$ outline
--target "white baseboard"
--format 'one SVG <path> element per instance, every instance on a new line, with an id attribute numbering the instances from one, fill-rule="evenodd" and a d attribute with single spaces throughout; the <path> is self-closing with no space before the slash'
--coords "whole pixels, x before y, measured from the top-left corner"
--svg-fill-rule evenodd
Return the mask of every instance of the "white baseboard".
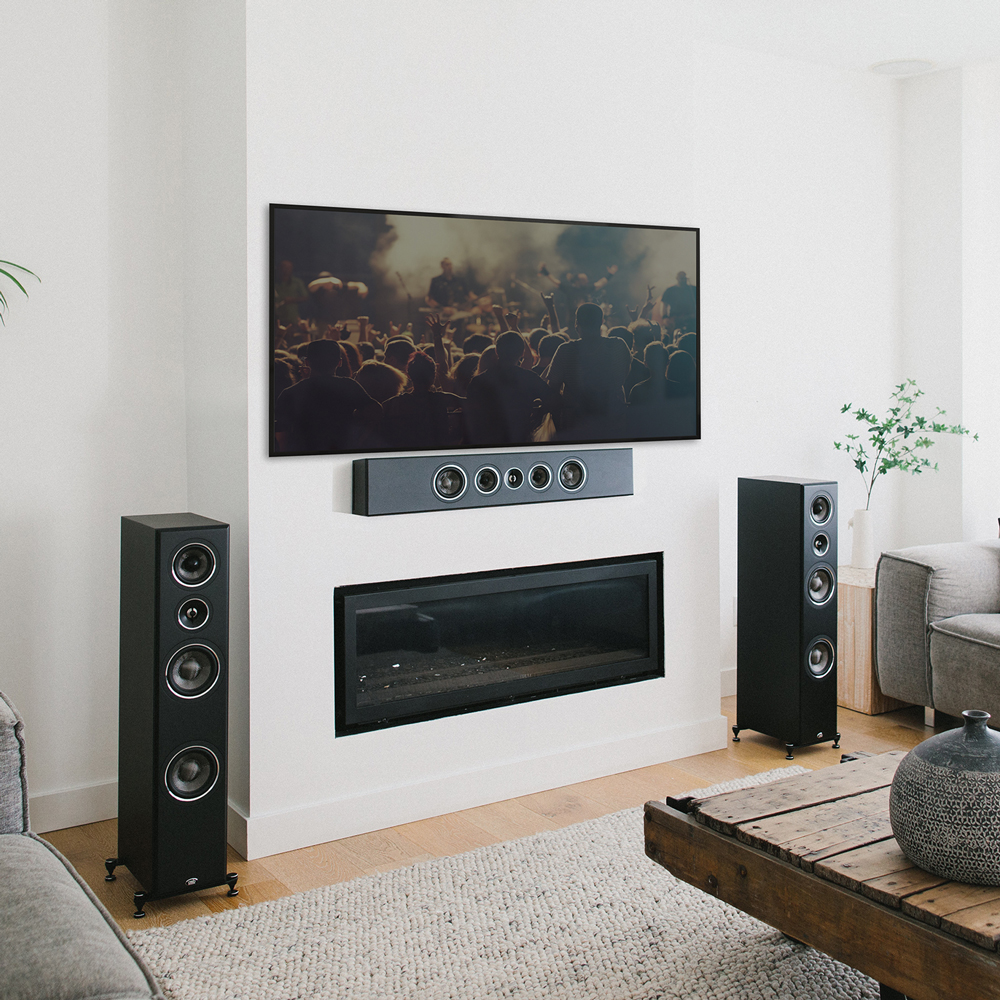
<path id="1" fill-rule="evenodd" d="M 667 727 L 617 740 L 579 746 L 540 757 L 511 760 L 472 771 L 449 773 L 409 785 L 382 788 L 356 795 L 269 814 L 244 816 L 241 811 L 230 807 L 230 842 L 247 859 L 259 858 L 566 785 L 726 747 L 729 724 L 724 716 L 718 715 L 694 723 Z M 245 841 L 245 851 L 236 844 Z"/>
<path id="2" fill-rule="evenodd" d="M 721 697 L 735 696 L 737 691 L 736 682 L 736 676 L 737 672 L 735 667 L 721 670 Z"/>
<path id="3" fill-rule="evenodd" d="M 113 818 L 117 815 L 117 781 L 106 781 L 35 795 L 29 794 L 30 828 L 38 834 Z"/>

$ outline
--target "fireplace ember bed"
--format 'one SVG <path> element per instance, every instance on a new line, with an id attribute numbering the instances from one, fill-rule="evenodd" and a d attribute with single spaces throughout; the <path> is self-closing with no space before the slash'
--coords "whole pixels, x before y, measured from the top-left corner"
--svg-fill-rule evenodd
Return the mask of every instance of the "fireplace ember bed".
<path id="1" fill-rule="evenodd" d="M 590 689 L 663 677 L 662 553 L 476 573 L 335 588 L 335 654 L 336 736 L 340 736 Z"/>

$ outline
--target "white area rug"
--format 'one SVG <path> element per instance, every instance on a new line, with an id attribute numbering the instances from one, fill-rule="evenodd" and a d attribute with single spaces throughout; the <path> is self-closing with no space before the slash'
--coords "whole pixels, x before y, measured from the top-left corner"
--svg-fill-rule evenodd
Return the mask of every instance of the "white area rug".
<path id="1" fill-rule="evenodd" d="M 674 878 L 644 854 L 642 811 L 638 807 L 545 833 L 210 916 L 129 934 L 172 1000 L 304 1000 L 309 997 L 330 1000 L 483 1000 L 489 998 L 540 1000 L 875 1000 L 879 989 L 873 981 Z M 711 788 L 724 792 L 805 771 L 796 765 Z"/>

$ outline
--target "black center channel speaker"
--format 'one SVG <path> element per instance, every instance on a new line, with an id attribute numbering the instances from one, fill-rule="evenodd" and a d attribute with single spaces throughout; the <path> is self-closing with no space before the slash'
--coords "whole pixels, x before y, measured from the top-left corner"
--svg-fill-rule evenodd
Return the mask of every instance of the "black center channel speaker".
<path id="1" fill-rule="evenodd" d="M 144 916 L 144 901 L 226 884 L 235 896 L 237 875 L 227 872 L 228 605 L 229 525 L 190 513 L 122 517 L 121 527 L 118 856 L 105 861 L 110 882 L 118 865 L 126 866 L 143 888 L 134 895 L 137 917 Z"/>
<path id="2" fill-rule="evenodd" d="M 738 577 L 737 724 L 733 728 L 735 742 L 744 728 L 782 740 L 787 750 L 786 759 L 793 759 L 792 748 L 831 740 L 838 748 L 836 652 L 837 618 L 837 482 L 771 477 L 738 479 Z"/>

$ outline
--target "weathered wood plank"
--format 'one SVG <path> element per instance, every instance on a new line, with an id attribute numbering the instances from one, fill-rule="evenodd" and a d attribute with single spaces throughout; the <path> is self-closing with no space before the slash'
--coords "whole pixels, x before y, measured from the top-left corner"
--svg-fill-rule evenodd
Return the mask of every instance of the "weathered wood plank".
<path id="1" fill-rule="evenodd" d="M 860 890 L 864 895 L 884 905 L 899 909 L 903 900 L 907 897 L 924 890 L 944 884 L 946 880 L 915 867 L 911 867 L 894 873 L 865 881 L 861 883 Z"/>
<path id="2" fill-rule="evenodd" d="M 885 839 L 816 863 L 813 870 L 816 875 L 850 889 L 860 892 L 860 883 L 896 873 L 912 867 L 912 863 L 903 853 L 893 837 Z"/>
<path id="3" fill-rule="evenodd" d="M 1000 887 L 975 886 L 964 883 L 946 882 L 940 886 L 912 896 L 904 900 L 902 904 L 903 911 L 911 916 L 940 927 L 942 917 L 981 903 L 1000 899 Z"/>
<path id="4" fill-rule="evenodd" d="M 739 825 L 734 832 L 738 840 L 783 857 L 783 849 L 804 838 L 823 834 L 841 839 L 833 830 L 862 819 L 874 824 L 887 815 L 889 788 L 885 787 L 845 798 L 750 821 Z"/>
<path id="5" fill-rule="evenodd" d="M 730 792 L 695 800 L 691 808 L 699 821 L 721 832 L 732 833 L 737 826 L 754 820 L 857 795 L 890 785 L 898 763 L 906 753 L 902 751 L 892 751 L 876 756 L 831 767 L 806 775 L 794 776 L 754 788 Z"/>
<path id="6" fill-rule="evenodd" d="M 916 1000 L 937 1000 L 944 996 L 961 997 L 965 1000 L 995 1000 L 1000 991 L 1000 962 L 995 954 L 956 938 L 851 891 L 715 831 L 659 802 L 648 802 L 645 809 L 646 854 L 682 879 L 878 980 Z"/>
<path id="7" fill-rule="evenodd" d="M 816 862 L 883 840 L 891 836 L 891 828 L 887 816 L 862 816 L 850 822 L 800 838 L 782 847 L 779 857 L 798 865 L 807 871 L 812 871 Z"/>
<path id="8" fill-rule="evenodd" d="M 947 931 L 984 948 L 997 949 L 1000 938 L 1000 900 L 994 900 L 956 911 L 941 919 L 941 929 Z"/>

